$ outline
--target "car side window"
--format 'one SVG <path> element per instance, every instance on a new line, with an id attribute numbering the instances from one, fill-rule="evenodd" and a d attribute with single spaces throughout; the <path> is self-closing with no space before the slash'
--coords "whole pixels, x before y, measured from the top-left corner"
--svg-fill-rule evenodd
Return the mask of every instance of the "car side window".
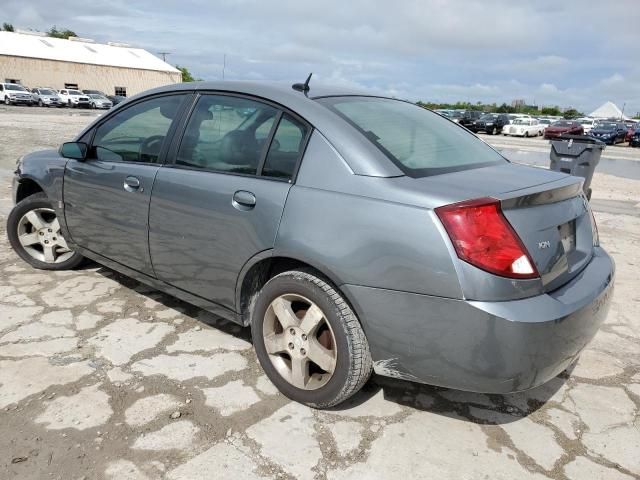
<path id="1" fill-rule="evenodd" d="M 175 164 L 179 165 L 219 172 L 247 174 L 255 175 L 273 124 L 278 113 L 277 109 L 269 105 L 244 98 L 220 95 L 202 95 L 191 115 L 179 148 Z"/>
<path id="2" fill-rule="evenodd" d="M 281 118 L 268 152 L 262 172 L 262 176 L 281 178 L 289 180 L 292 179 L 296 165 L 304 147 L 304 143 L 308 130 L 307 126 L 285 113 Z"/>
<path id="3" fill-rule="evenodd" d="M 161 149 L 170 128 L 178 113 L 184 95 L 171 95 L 162 97 L 157 97 L 142 101 L 115 114 L 97 128 L 90 153 L 91 157 L 102 161 L 119 162 L 130 162 L 157 163 Z"/>

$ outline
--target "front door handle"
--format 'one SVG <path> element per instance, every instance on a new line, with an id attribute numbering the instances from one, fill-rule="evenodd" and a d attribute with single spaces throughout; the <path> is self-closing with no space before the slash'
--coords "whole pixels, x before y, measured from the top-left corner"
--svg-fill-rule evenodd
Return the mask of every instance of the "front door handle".
<path id="1" fill-rule="evenodd" d="M 142 191 L 140 180 L 136 177 L 132 176 L 127 176 L 124 181 L 124 189 L 129 192 L 134 192 L 139 190 Z"/>
<path id="2" fill-rule="evenodd" d="M 252 192 L 240 190 L 234 193 L 232 199 L 232 204 L 236 209 L 244 211 L 253 209 L 256 204 L 256 197 Z"/>

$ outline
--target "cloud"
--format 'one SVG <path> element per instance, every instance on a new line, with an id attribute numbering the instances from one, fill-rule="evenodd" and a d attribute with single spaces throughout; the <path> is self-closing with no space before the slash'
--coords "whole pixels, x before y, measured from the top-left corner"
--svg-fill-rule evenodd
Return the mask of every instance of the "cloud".
<path id="1" fill-rule="evenodd" d="M 446 0 L 403 0 L 388 2 L 329 0 L 322 2 L 239 0 L 208 1 L 132 0 L 56 1 L 54 8 L 49 0 L 8 0 L 3 6 L 3 19 L 19 27 L 46 29 L 55 24 L 100 41 L 123 41 L 155 52 L 170 52 L 169 62 L 186 66 L 199 78 L 221 79 L 223 55 L 227 55 L 226 79 L 256 79 L 294 82 L 303 80 L 311 70 L 319 80 L 415 100 L 458 100 L 508 102 L 517 97 L 543 104 L 572 105 L 588 111 L 608 100 L 627 104 L 627 110 L 640 111 L 640 72 L 635 60 L 640 58 L 640 11 L 635 0 L 617 0 L 615 10 L 606 2 L 586 2 L 582 0 L 515 2 L 511 0 L 470 0 L 455 4 Z"/>

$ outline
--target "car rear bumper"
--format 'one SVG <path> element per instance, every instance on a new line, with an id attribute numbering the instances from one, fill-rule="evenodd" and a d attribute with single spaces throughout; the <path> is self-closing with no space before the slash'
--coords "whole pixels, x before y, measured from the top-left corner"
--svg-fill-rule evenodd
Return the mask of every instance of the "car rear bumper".
<path id="1" fill-rule="evenodd" d="M 613 291 L 615 266 L 608 254 L 598 247 L 587 267 L 570 282 L 559 289 L 536 297 L 504 302 L 484 302 L 453 299 L 343 284 L 343 290 L 359 314 L 371 348 L 376 374 L 452 388 L 487 393 L 505 393 L 524 390 L 541 385 L 556 376 L 570 365 L 592 339 L 607 315 Z"/>

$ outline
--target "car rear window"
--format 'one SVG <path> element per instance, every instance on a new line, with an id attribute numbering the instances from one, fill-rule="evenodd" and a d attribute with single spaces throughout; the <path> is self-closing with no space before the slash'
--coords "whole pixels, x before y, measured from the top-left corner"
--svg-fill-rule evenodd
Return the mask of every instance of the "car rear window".
<path id="1" fill-rule="evenodd" d="M 411 103 L 405 101 L 374 97 L 347 96 L 349 97 L 318 97 L 317 101 L 329 108 L 357 129 L 380 150 L 407 175 L 413 177 L 420 177 L 476 168 L 506 162 L 504 158 L 494 150 L 465 129 L 433 112 Z"/>

